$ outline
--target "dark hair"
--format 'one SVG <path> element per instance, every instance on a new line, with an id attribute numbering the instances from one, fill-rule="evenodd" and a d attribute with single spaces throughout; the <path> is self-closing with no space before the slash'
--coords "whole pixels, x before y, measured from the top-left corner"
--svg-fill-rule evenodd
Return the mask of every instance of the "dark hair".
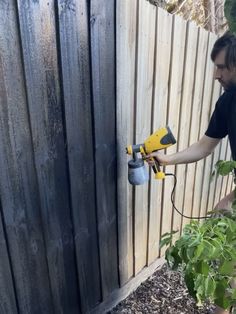
<path id="1" fill-rule="evenodd" d="M 225 63 L 226 67 L 229 69 L 232 67 L 236 67 L 236 36 L 233 34 L 229 32 L 226 32 L 224 35 L 217 39 L 213 47 L 211 54 L 211 58 L 213 62 L 218 54 L 218 53 L 224 49 L 226 50 Z"/>

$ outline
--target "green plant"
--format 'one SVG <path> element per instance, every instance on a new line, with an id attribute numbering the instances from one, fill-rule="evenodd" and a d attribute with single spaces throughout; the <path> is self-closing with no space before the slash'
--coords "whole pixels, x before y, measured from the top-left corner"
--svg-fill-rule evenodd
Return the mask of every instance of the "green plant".
<path id="1" fill-rule="evenodd" d="M 225 16 L 227 20 L 229 27 L 229 28 L 231 32 L 236 33 L 236 4 L 235 0 L 226 0 L 224 6 L 224 10 Z"/>
<path id="2" fill-rule="evenodd" d="M 231 286 L 232 282 L 236 280 L 236 202 L 234 201 L 232 210 L 223 215 L 216 216 L 212 215 L 211 218 L 205 219 L 201 224 L 199 221 L 193 220 L 184 227 L 181 237 L 171 246 L 172 236 L 174 232 L 163 235 L 161 241 L 161 247 L 165 245 L 170 245 L 166 251 L 165 256 L 169 266 L 175 270 L 180 270 L 183 274 L 189 293 L 196 299 L 199 306 L 204 302 L 208 300 L 225 309 L 229 308 L 236 303 L 236 289 Z M 215 167 L 215 175 L 227 175 L 231 172 L 235 177 L 234 170 L 236 167 L 236 162 L 232 161 L 219 161 Z"/>

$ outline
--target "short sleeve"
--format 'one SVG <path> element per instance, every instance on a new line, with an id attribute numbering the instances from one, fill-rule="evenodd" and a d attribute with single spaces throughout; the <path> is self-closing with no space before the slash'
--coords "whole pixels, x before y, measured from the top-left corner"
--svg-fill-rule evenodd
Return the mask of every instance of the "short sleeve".
<path id="1" fill-rule="evenodd" d="M 212 115 L 207 129 L 205 133 L 205 135 L 206 135 L 213 138 L 223 138 L 228 134 L 227 121 L 227 108 L 228 102 L 227 95 L 223 94 L 219 99 L 216 104 L 215 109 Z"/>

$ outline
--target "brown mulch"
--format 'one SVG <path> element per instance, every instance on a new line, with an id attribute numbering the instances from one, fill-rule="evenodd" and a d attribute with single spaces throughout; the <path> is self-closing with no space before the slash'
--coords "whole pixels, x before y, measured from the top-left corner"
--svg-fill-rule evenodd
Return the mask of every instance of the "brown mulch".
<path id="1" fill-rule="evenodd" d="M 129 296 L 110 311 L 107 313 L 112 314 L 118 313 L 133 314 L 156 314 L 154 313 L 169 314 L 207 314 L 214 313 L 214 306 L 206 303 L 202 308 L 197 307 L 194 299 L 189 295 L 183 279 L 180 273 L 169 269 L 165 263 L 162 268 L 158 270 L 149 278 L 143 283 Z"/>

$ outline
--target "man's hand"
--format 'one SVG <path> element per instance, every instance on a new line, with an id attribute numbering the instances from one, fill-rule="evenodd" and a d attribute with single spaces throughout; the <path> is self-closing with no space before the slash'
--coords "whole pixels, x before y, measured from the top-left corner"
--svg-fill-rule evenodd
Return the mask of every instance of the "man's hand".
<path id="1" fill-rule="evenodd" d="M 214 149 L 220 141 L 220 139 L 213 138 L 207 137 L 209 136 L 204 135 L 199 141 L 193 144 L 186 149 L 182 151 L 173 154 L 167 155 L 164 154 L 159 152 L 154 152 L 150 154 L 146 157 L 146 159 L 151 166 L 155 162 L 149 159 L 152 157 L 161 165 L 166 165 L 185 164 L 195 162 L 208 156 Z"/>
<path id="2" fill-rule="evenodd" d="M 155 163 L 159 163 L 162 166 L 170 164 L 171 160 L 170 156 L 159 152 L 156 152 L 152 153 L 146 156 L 145 159 L 148 162 L 149 166 L 153 166 Z"/>

